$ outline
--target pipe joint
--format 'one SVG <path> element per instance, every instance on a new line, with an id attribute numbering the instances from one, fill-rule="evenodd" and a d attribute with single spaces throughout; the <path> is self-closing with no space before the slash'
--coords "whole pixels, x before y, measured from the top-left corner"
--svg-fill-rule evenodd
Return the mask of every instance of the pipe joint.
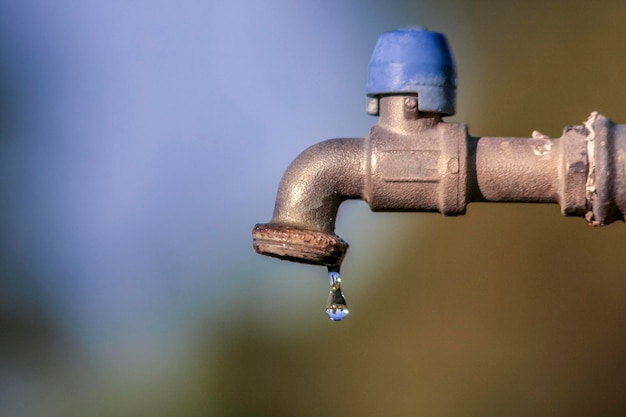
<path id="1" fill-rule="evenodd" d="M 587 212 L 585 216 L 588 222 L 593 226 L 601 226 L 619 220 L 624 221 L 624 215 L 626 211 L 626 125 L 613 123 L 608 118 L 594 111 L 584 125 L 585 138 L 588 161 L 587 178 L 585 192 Z"/>

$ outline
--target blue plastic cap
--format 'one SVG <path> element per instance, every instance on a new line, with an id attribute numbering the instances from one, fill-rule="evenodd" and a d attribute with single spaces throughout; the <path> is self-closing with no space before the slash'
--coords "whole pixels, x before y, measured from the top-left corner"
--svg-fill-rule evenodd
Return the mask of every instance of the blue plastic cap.
<path id="1" fill-rule="evenodd" d="M 450 115 L 455 114 L 456 102 L 456 67 L 446 37 L 440 33 L 427 31 L 420 28 L 406 28 L 383 33 L 378 40 L 368 66 L 367 95 L 371 97 L 388 94 L 416 93 L 418 97 L 418 110 L 426 112 L 434 112 Z"/>

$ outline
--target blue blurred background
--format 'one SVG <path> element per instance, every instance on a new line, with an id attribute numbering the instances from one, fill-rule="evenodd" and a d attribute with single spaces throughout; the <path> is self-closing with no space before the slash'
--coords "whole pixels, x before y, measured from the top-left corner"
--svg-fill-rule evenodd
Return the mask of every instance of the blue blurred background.
<path id="1" fill-rule="evenodd" d="M 54 1 L 0 1 L 0 416 L 197 416 L 368 415 L 575 415 L 600 410 L 606 415 L 623 415 L 626 322 L 622 224 L 591 232 L 580 219 L 560 219 L 557 207 L 507 205 L 470 207 L 467 217 L 449 220 L 432 214 L 371 214 L 363 202 L 347 202 L 340 211 L 338 233 L 353 244 L 343 268 L 345 289 L 352 313 L 345 323 L 330 323 L 323 315 L 328 283 L 323 269 L 262 258 L 252 252 L 250 232 L 255 223 L 270 220 L 278 181 L 288 164 L 303 149 L 325 138 L 365 136 L 376 119 L 365 114 L 366 64 L 381 31 L 418 24 L 447 34 L 459 69 L 459 103 L 454 121 L 467 121 L 475 135 L 528 136 L 534 128 L 556 137 L 564 125 L 581 123 L 591 110 L 601 110 L 618 122 L 626 120 L 624 40 L 626 7 L 614 1 L 589 7 L 588 3 L 419 1 L 216 1 L 171 0 Z"/>

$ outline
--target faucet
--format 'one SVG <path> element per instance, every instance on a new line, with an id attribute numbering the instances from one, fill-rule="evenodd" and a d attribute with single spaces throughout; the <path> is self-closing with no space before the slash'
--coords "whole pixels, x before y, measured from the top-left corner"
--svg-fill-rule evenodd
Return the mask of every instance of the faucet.
<path id="1" fill-rule="evenodd" d="M 594 111 L 582 125 L 564 127 L 562 137 L 551 138 L 536 131 L 528 138 L 506 137 L 472 137 L 466 124 L 444 122 L 443 117 L 453 115 L 456 109 L 456 67 L 445 35 L 417 28 L 405 28 L 384 33 L 379 37 L 370 61 L 367 88 L 367 112 L 380 118 L 367 137 L 328 140 L 309 147 L 293 161 L 285 173 L 279 186 L 273 217 L 269 223 L 256 225 L 253 230 L 253 246 L 257 253 L 292 261 L 319 265 L 340 266 L 348 248 L 348 243 L 335 234 L 335 220 L 340 203 L 349 199 L 365 199 L 372 211 L 438 212 L 448 216 L 463 215 L 469 202 L 527 202 L 560 204 L 562 215 L 584 217 L 591 226 L 603 226 L 624 218 L 626 211 L 626 125 L 616 124 Z"/>

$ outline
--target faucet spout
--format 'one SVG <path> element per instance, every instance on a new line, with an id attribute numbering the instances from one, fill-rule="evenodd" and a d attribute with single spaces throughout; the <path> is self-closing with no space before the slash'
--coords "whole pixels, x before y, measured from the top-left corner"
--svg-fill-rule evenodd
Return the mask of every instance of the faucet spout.
<path id="1" fill-rule="evenodd" d="M 273 217 L 270 223 L 256 225 L 253 231 L 253 246 L 257 253 L 303 263 L 323 265 L 340 265 L 349 245 L 334 233 L 336 217 L 340 204 L 345 200 L 363 198 L 366 164 L 365 139 L 356 139 L 334 139 L 325 141 L 312 146 L 300 154 L 291 164 L 282 178 L 277 195 Z"/>

